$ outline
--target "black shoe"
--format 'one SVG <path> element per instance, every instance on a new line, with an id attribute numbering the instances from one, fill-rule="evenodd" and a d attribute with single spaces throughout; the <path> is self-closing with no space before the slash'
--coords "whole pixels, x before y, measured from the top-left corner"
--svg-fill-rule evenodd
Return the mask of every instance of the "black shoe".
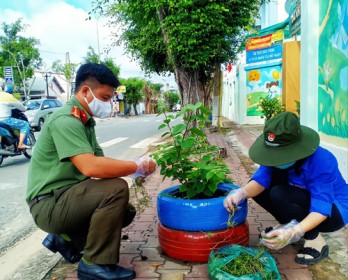
<path id="1" fill-rule="evenodd" d="M 129 225 L 130 225 L 134 218 L 136 214 L 136 209 L 132 204 L 128 204 L 124 218 L 123 224 L 122 226 L 123 228 L 128 226 Z"/>
<path id="2" fill-rule="evenodd" d="M 295 258 L 296 263 L 306 265 L 314 265 L 318 263 L 329 256 L 329 245 L 324 245 L 320 253 L 318 250 L 310 247 L 301 247 L 299 251 L 298 250 L 298 254 Z M 303 257 L 306 255 L 310 256 L 310 258 Z"/>
<path id="3" fill-rule="evenodd" d="M 120 266 L 116 265 L 104 265 L 90 264 L 86 264 L 84 261 L 80 260 L 77 271 L 79 280 L 130 280 L 135 278 L 136 274 L 134 270 L 126 269 Z"/>
<path id="4" fill-rule="evenodd" d="M 79 261 L 81 259 L 82 255 L 73 244 L 72 242 L 67 241 L 57 234 L 48 234 L 46 238 L 44 239 L 42 243 L 46 248 L 55 253 L 58 251 L 68 263 L 75 263 Z"/>

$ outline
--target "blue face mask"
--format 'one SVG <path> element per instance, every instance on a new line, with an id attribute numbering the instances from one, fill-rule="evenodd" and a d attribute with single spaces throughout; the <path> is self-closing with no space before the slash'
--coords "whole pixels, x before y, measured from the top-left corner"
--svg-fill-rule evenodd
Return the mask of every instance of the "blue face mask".
<path id="1" fill-rule="evenodd" d="M 275 166 L 275 168 L 282 169 L 286 169 L 294 165 L 296 162 L 294 161 L 295 162 L 291 162 L 283 165 L 277 166 Z"/>

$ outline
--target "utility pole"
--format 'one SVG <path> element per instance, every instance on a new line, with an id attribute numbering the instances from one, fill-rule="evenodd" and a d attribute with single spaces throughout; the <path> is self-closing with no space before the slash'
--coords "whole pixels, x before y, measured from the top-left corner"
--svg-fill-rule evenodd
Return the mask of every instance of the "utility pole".
<path id="1" fill-rule="evenodd" d="M 99 16 L 96 21 L 96 25 L 97 41 L 98 55 L 98 59 L 99 61 L 98 60 L 99 64 L 101 60 L 100 57 L 100 51 L 99 36 L 99 22 L 98 24 Z"/>
<path id="2" fill-rule="evenodd" d="M 48 77 L 52 76 L 51 75 L 51 74 L 46 72 L 46 74 L 44 75 L 46 83 L 46 89 L 47 99 L 49 99 L 49 92 L 48 81 Z"/>
<path id="3" fill-rule="evenodd" d="M 71 92 L 71 80 L 70 80 L 71 78 L 66 76 L 67 88 L 67 93 L 66 100 L 67 102 L 70 98 Z M 70 68 L 70 59 L 69 52 L 66 52 L 66 65 L 69 65 Z"/>

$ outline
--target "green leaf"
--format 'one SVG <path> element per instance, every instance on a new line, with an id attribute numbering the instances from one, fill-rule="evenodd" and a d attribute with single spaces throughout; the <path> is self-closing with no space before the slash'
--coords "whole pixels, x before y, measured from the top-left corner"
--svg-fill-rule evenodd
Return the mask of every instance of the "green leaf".
<path id="1" fill-rule="evenodd" d="M 209 189 L 213 194 L 217 189 L 217 187 L 218 183 L 214 183 L 216 184 L 209 184 L 208 189 L 209 187 Z"/>
<path id="2" fill-rule="evenodd" d="M 158 130 L 160 130 L 168 126 L 165 124 L 161 124 L 158 128 Z"/>
<path id="3" fill-rule="evenodd" d="M 206 175 L 206 179 L 209 180 L 216 174 L 213 172 L 208 172 Z"/>
<path id="4" fill-rule="evenodd" d="M 201 131 L 200 129 L 194 127 L 190 129 L 190 133 L 191 132 L 202 137 L 206 137 L 206 134 Z"/>
<path id="5" fill-rule="evenodd" d="M 169 132 L 165 132 L 165 133 L 161 135 L 161 137 L 165 137 L 166 135 L 171 134 Z"/>
<path id="6" fill-rule="evenodd" d="M 173 127 L 173 129 L 172 134 L 175 135 L 176 135 L 186 130 L 186 125 L 184 124 L 179 124 Z"/>
<path id="7" fill-rule="evenodd" d="M 195 144 L 195 139 L 191 138 L 190 138 L 183 140 L 181 144 L 181 145 L 183 149 L 187 149 L 193 147 Z"/>
<path id="8" fill-rule="evenodd" d="M 197 193 L 193 188 L 191 188 L 187 190 L 187 197 L 190 198 L 194 197 Z"/>
<path id="9" fill-rule="evenodd" d="M 197 193 L 202 193 L 204 191 L 205 187 L 204 183 L 196 183 L 197 191 Z"/>
<path id="10" fill-rule="evenodd" d="M 200 102 L 196 103 L 193 107 L 193 110 L 196 110 L 201 108 L 202 106 L 203 108 L 203 104 Z"/>

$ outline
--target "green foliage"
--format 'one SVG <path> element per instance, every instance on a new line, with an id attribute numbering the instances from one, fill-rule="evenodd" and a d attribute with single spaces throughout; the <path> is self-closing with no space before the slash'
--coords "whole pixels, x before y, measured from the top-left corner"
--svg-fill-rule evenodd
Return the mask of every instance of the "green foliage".
<path id="1" fill-rule="evenodd" d="M 76 71 L 77 64 L 71 63 L 62 64 L 61 60 L 57 60 L 53 62 L 51 67 L 54 72 L 59 74 L 63 74 L 65 77 L 67 81 L 72 82 L 73 77 L 74 79 L 74 74 Z"/>
<path id="2" fill-rule="evenodd" d="M 295 99 L 296 107 L 296 111 L 299 117 L 300 117 L 300 101 L 296 100 Z"/>
<path id="3" fill-rule="evenodd" d="M 130 55 L 138 61 L 144 71 L 162 74 L 170 72 L 174 73 L 179 87 L 180 93 L 183 97 L 183 104 L 190 103 L 193 98 L 203 101 L 205 97 L 204 93 L 212 79 L 212 75 L 221 64 L 225 64 L 235 59 L 246 32 L 254 22 L 262 0 L 250 0 L 246 1 L 234 0 L 223 1 L 213 0 L 206 1 L 198 0 L 159 0 L 155 1 L 149 0 L 93 0 L 93 12 L 107 17 L 111 26 L 115 26 L 120 32 L 120 36 L 115 37 L 114 44 L 123 44 Z"/>
<path id="4" fill-rule="evenodd" d="M 285 111 L 285 109 L 284 105 L 282 105 L 277 97 L 275 97 L 271 98 L 268 94 L 268 96 L 260 98 L 259 106 L 262 108 L 263 117 L 262 115 L 261 118 L 265 118 L 267 120 L 266 121 L 278 114 L 284 111 Z"/>
<path id="5" fill-rule="evenodd" d="M 22 23 L 22 19 L 18 19 L 13 23 L 7 24 L 6 22 L 2 22 L 1 27 L 4 35 L 0 35 L 0 76 L 3 77 L 3 66 L 12 66 L 14 75 L 14 90 L 19 91 L 22 87 L 26 96 L 27 91 L 27 80 L 33 77 L 35 68 L 39 68 L 42 63 L 40 56 L 38 46 L 40 41 L 32 37 L 27 38 L 19 35 L 25 31 L 27 26 Z"/>
<path id="6" fill-rule="evenodd" d="M 136 116 L 138 113 L 136 110 L 136 105 L 144 98 L 143 93 L 143 89 L 146 82 L 145 80 L 138 78 L 128 78 L 130 79 L 121 80 L 121 84 L 126 86 L 126 94 L 125 92 L 124 97 L 125 99 L 127 104 L 133 105 L 135 112 Z"/>
<path id="7" fill-rule="evenodd" d="M 172 91 L 168 91 L 164 93 L 164 95 L 165 101 L 168 106 L 168 108 L 171 108 L 180 101 L 180 97 L 178 93 L 170 92 Z"/>
<path id="8" fill-rule="evenodd" d="M 95 63 L 99 63 L 104 65 L 111 69 L 114 74 L 118 77 L 119 77 L 120 73 L 120 67 L 116 65 L 115 64 L 111 58 L 108 58 L 108 57 L 103 60 L 101 60 L 100 55 L 96 53 L 93 47 L 89 46 L 88 49 L 88 51 L 85 57 L 84 58 L 84 63 L 90 62 Z"/>
<path id="9" fill-rule="evenodd" d="M 99 53 L 98 55 L 92 46 L 89 46 L 88 49 L 86 56 L 84 58 L 84 62 L 82 63 L 89 63 L 87 62 L 94 63 L 100 63 L 100 58 Z"/>
<path id="10" fill-rule="evenodd" d="M 207 136 L 204 131 L 205 125 L 208 121 L 209 111 L 200 103 L 188 105 L 175 115 L 169 115 L 163 112 L 165 118 L 159 129 L 167 128 L 167 132 L 161 135 L 169 137 L 170 141 L 160 146 L 158 151 L 154 152 L 152 155 L 159 165 L 161 175 L 171 178 L 180 182 L 180 191 L 185 198 L 195 198 L 203 196 L 208 197 L 212 197 L 217 189 L 219 183 L 229 181 L 225 175 L 231 173 L 224 161 L 218 155 L 219 148 L 208 143 Z M 182 118 L 184 121 L 174 125 L 173 121 Z"/>
<path id="11" fill-rule="evenodd" d="M 161 89 L 163 86 L 163 84 L 159 83 L 153 83 L 150 81 L 147 82 L 148 85 L 151 89 L 155 95 L 159 94 L 161 90 Z"/>

